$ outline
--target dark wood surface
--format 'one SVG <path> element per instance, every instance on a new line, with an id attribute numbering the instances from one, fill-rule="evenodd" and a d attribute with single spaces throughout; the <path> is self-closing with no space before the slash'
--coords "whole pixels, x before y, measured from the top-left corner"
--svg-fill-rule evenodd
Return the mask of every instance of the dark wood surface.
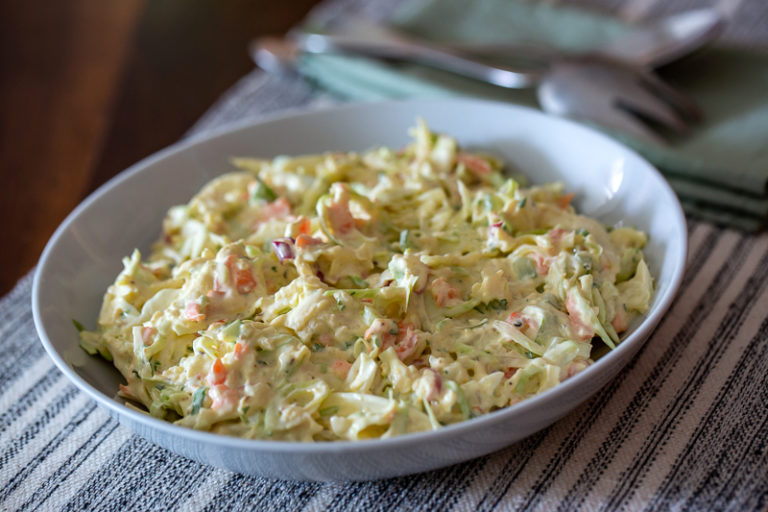
<path id="1" fill-rule="evenodd" d="M 35 264 L 48 238 L 68 213 L 90 192 L 132 163 L 177 140 L 214 101 L 241 76 L 253 68 L 247 53 L 247 41 L 260 35 L 281 34 L 300 21 L 318 0 L 293 0 L 289 2 L 246 0 L 29 0 L 0 0 L 0 217 L 3 221 L 4 242 L 0 254 L 0 294 L 4 294 Z"/>

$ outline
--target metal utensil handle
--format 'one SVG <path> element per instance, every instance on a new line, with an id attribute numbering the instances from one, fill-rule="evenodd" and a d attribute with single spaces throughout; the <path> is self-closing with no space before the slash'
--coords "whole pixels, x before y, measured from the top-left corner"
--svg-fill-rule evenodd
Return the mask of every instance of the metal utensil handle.
<path id="1" fill-rule="evenodd" d="M 542 74 L 536 71 L 519 71 L 503 66 L 492 65 L 475 59 L 459 55 L 421 43 L 398 38 L 379 39 L 375 40 L 344 34 L 301 33 L 295 36 L 296 41 L 301 49 L 308 53 L 332 53 L 337 52 L 363 54 L 383 58 L 392 58 L 418 62 L 502 87 L 516 89 L 532 87 L 540 81 Z"/>

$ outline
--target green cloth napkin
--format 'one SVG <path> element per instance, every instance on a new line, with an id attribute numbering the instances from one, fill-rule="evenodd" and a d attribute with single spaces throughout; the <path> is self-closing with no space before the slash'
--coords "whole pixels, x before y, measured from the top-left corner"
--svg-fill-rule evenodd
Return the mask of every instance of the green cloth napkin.
<path id="1" fill-rule="evenodd" d="M 689 213 L 715 222 L 753 231 L 763 226 L 768 215 L 768 54 L 712 47 L 662 69 L 662 76 L 695 99 L 704 110 L 706 119 L 687 135 L 671 142 L 668 146 L 654 145 L 609 132 L 636 149 L 664 173 Z M 406 4 L 390 22 L 400 30 L 421 38 L 437 41 L 533 43 L 570 51 L 582 51 L 605 44 L 627 32 L 630 27 L 614 19 L 587 11 L 518 0 L 423 0 Z M 507 90 L 415 64 L 392 64 L 365 58 L 334 55 L 303 55 L 299 65 L 300 71 L 323 88 L 348 99 L 365 100 L 391 98 L 469 95 L 537 107 L 534 90 Z"/>

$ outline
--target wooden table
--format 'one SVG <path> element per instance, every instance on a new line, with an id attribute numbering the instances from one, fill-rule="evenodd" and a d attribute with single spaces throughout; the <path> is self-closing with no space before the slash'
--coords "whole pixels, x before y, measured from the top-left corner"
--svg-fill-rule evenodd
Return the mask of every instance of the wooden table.
<path id="1" fill-rule="evenodd" d="M 69 0 L 50 2 L 31 0 L 23 2 L 0 2 L 0 214 L 4 224 L 4 241 L 0 257 L 0 294 L 6 293 L 36 262 L 48 238 L 67 214 L 91 191 L 131 164 L 178 139 L 217 97 L 253 66 L 246 51 L 248 40 L 259 35 L 280 34 L 299 21 L 318 0 L 272 2 L 261 0 Z"/>

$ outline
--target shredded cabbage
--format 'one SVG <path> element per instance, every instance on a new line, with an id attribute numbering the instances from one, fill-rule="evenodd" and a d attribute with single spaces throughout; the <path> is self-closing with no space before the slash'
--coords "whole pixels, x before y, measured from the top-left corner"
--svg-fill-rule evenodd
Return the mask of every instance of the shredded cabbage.
<path id="1" fill-rule="evenodd" d="M 363 153 L 334 153 L 267 160 L 235 158 L 237 170 L 209 182 L 187 205 L 172 207 L 163 224 L 163 235 L 145 260 L 137 250 L 124 260 L 124 268 L 105 294 L 96 331 L 81 332 L 81 346 L 89 353 L 111 359 L 126 379 L 120 396 L 145 407 L 150 414 L 188 427 L 248 438 L 306 441 L 379 438 L 432 429 L 495 411 L 547 390 L 588 367 L 596 350 L 615 347 L 635 316 L 649 310 L 654 283 L 641 251 L 648 237 L 628 226 L 612 230 L 576 213 L 561 183 L 527 187 L 505 176 L 498 159 L 463 149 L 448 135 L 431 133 L 423 122 L 413 129 L 414 143 L 398 151 L 382 147 Z"/>

